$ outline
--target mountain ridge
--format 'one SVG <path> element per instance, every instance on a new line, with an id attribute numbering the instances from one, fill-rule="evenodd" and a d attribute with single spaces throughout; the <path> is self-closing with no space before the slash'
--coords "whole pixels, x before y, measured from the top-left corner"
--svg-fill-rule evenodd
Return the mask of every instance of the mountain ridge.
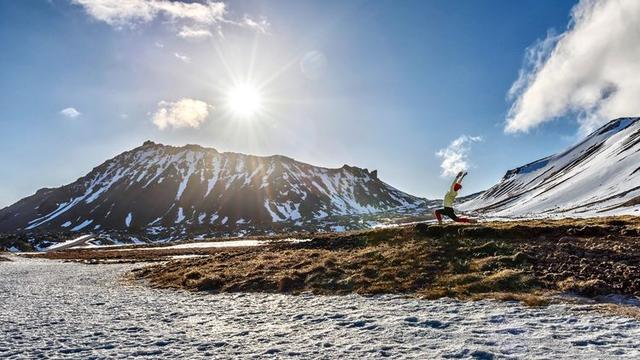
<path id="1" fill-rule="evenodd" d="M 426 200 L 405 193 L 378 179 L 377 171 L 346 165 L 336 168 L 314 166 L 283 155 L 258 156 L 233 152 L 224 152 L 194 144 L 179 147 L 146 141 L 140 146 L 121 153 L 93 168 L 90 172 L 71 183 L 55 188 L 46 187 L 0 210 L 0 232 L 44 230 L 99 231 L 105 230 L 142 231 L 148 236 L 185 234 L 195 229 L 202 232 L 227 233 L 247 231 L 271 231 L 281 228 L 292 229 L 331 230 L 336 225 L 327 220 L 334 217 L 378 214 L 386 212 L 414 210 L 426 204 Z"/>
<path id="2" fill-rule="evenodd" d="M 637 214 L 640 201 L 640 178 L 634 175 L 639 172 L 640 152 L 640 117 L 626 117 L 612 120 L 593 132 L 576 144 L 557 154 L 548 156 L 507 171 L 499 182 L 478 196 L 461 204 L 461 210 L 474 211 L 496 216 L 510 216 L 523 217 L 547 214 L 585 216 Z"/>

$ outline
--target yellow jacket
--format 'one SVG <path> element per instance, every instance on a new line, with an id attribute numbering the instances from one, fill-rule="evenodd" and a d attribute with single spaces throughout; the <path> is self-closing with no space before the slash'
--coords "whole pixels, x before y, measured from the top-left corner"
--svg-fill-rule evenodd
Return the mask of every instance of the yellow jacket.
<path id="1" fill-rule="evenodd" d="M 454 188 L 457 183 L 461 183 L 464 176 L 460 176 L 460 173 L 454 180 L 451 186 L 449 191 L 445 194 L 443 202 L 444 207 L 453 207 L 453 205 L 454 201 L 458 194 L 458 192 L 454 190 Z"/>

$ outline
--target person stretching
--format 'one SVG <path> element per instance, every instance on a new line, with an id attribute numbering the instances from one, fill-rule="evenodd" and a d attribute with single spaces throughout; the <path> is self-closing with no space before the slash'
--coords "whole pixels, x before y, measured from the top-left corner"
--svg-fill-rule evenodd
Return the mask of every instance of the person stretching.
<path id="1" fill-rule="evenodd" d="M 459 217 L 454 213 L 453 205 L 454 201 L 458 194 L 458 191 L 462 188 L 461 184 L 464 178 L 467 174 L 466 172 L 460 171 L 457 175 L 453 182 L 449 191 L 445 195 L 443 202 L 444 207 L 441 209 L 434 210 L 434 214 L 439 224 L 442 224 L 442 215 L 445 215 L 451 219 L 456 222 L 462 222 L 467 223 L 474 222 L 470 219 Z"/>

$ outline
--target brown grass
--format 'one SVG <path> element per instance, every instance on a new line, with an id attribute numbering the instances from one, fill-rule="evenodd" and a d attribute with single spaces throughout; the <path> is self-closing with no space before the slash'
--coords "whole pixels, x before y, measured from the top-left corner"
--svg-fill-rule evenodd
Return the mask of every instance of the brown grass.
<path id="1" fill-rule="evenodd" d="M 320 294 L 347 294 L 408 293 L 427 298 L 451 297 L 464 298 L 485 297 L 520 301 L 534 305 L 547 303 L 543 292 L 553 290 L 569 291 L 591 296 L 614 290 L 621 293 L 636 293 L 640 287 L 597 287 L 603 280 L 597 278 L 607 273 L 589 272 L 586 264 L 598 263 L 611 264 L 607 259 L 616 258 L 618 268 L 625 266 L 627 261 L 639 255 L 637 238 L 627 236 L 637 223 L 634 219 L 613 219 L 579 220 L 500 222 L 469 226 L 455 224 L 407 227 L 331 236 L 304 244 L 276 246 L 249 250 L 226 250 L 204 259 L 174 261 L 146 268 L 135 274 L 136 278 L 145 279 L 153 286 L 224 292 L 250 291 L 296 293 L 307 291 Z M 619 276 L 618 284 L 625 279 Z"/>

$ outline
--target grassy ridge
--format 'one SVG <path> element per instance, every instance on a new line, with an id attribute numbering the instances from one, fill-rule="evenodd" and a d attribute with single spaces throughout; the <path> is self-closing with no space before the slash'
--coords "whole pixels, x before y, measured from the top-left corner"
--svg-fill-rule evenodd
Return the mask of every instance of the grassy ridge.
<path id="1" fill-rule="evenodd" d="M 218 249 L 205 258 L 176 260 L 133 271 L 134 278 L 147 280 L 151 286 L 213 292 L 266 292 L 336 294 L 359 293 L 364 294 L 403 293 L 432 298 L 447 296 L 460 298 L 493 297 L 524 300 L 531 303 L 543 301 L 538 295 L 550 291 L 570 291 L 589 296 L 614 293 L 640 296 L 640 242 L 638 238 L 639 221 L 632 217 L 577 220 L 496 222 L 473 225 L 419 225 L 346 234 L 334 234 L 318 237 L 309 242 L 296 244 L 280 244 L 254 249 Z"/>

